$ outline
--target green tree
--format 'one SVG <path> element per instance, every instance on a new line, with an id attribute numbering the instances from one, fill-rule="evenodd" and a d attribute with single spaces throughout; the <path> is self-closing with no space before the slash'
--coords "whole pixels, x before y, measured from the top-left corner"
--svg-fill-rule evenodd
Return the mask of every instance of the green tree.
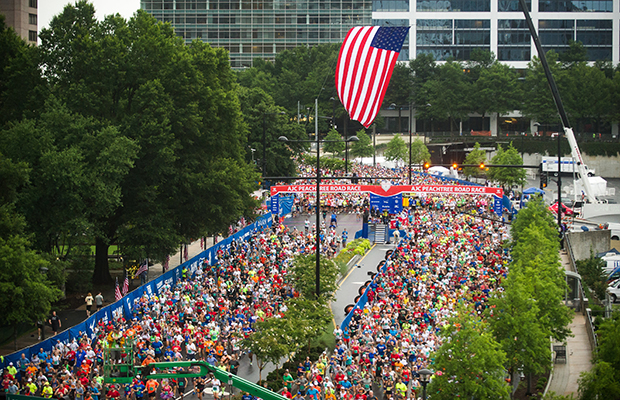
<path id="1" fill-rule="evenodd" d="M 471 109 L 482 116 L 483 119 L 489 113 L 505 114 L 520 107 L 520 87 L 518 83 L 516 71 L 511 67 L 496 61 L 487 68 L 481 69 L 479 78 L 473 84 L 470 99 Z"/>
<path id="2" fill-rule="evenodd" d="M 422 165 L 426 162 L 430 162 L 431 159 L 429 150 L 423 141 L 419 139 L 414 139 L 411 145 L 411 160 L 412 164 L 417 164 L 421 165 L 422 170 Z"/>
<path id="3" fill-rule="evenodd" d="M 521 241 L 524 230 L 528 228 L 532 228 L 540 232 L 543 236 L 550 237 L 557 235 L 556 224 L 550 210 L 548 208 L 544 203 L 543 199 L 538 196 L 536 196 L 526 203 L 526 207 L 519 212 L 511 225 L 511 233 L 513 245 Z"/>
<path id="4" fill-rule="evenodd" d="M 344 153 L 345 149 L 345 143 L 342 139 L 340 135 L 336 130 L 332 128 L 328 133 L 325 138 L 326 142 L 323 145 L 323 150 L 331 153 L 336 155 L 340 155 Z"/>
<path id="5" fill-rule="evenodd" d="M 514 185 L 519 185 L 525 183 L 525 169 L 521 168 L 499 167 L 489 167 L 488 175 L 491 180 L 499 182 L 506 192 Z M 505 151 L 500 144 L 498 144 L 497 153 L 491 160 L 491 164 L 496 165 L 523 165 L 523 161 L 521 156 L 511 142 Z"/>
<path id="6" fill-rule="evenodd" d="M 574 125 L 577 132 L 584 132 L 587 124 L 592 126 L 594 132 L 600 132 L 602 125 L 604 121 L 612 111 L 611 106 L 611 98 L 612 94 L 610 81 L 602 70 L 594 66 L 590 66 L 585 62 L 574 62 L 570 68 L 562 73 L 562 79 L 559 83 L 563 102 L 571 121 Z"/>
<path id="7" fill-rule="evenodd" d="M 0 16 L 0 127 L 5 126 L 12 121 L 17 121 L 25 117 L 31 117 L 43 105 L 48 93 L 48 89 L 42 77 L 39 66 L 40 54 L 36 46 L 27 45 L 15 32 L 12 28 L 6 26 L 4 14 Z"/>
<path id="8" fill-rule="evenodd" d="M 246 160 L 247 126 L 243 119 L 236 89 L 235 77 L 230 68 L 227 52 L 198 41 L 186 46 L 169 25 L 161 24 L 141 9 L 128 21 L 118 16 L 109 16 L 97 23 L 92 5 L 82 0 L 73 5 L 69 5 L 51 21 L 49 29 L 42 29 L 40 50 L 43 54 L 44 70 L 54 93 L 72 112 L 95 120 L 103 127 L 111 126 L 138 146 L 137 160 L 120 183 L 120 196 L 122 203 L 100 218 L 90 221 L 94 226 L 96 249 L 95 282 L 110 281 L 107 262 L 107 249 L 111 243 L 119 243 L 132 258 L 146 257 L 161 259 L 176 249 L 179 243 L 209 232 L 221 230 L 242 214 L 250 217 L 255 204 L 250 195 L 259 177 Z"/>
<path id="9" fill-rule="evenodd" d="M 588 61 L 588 57 L 587 50 L 583 43 L 579 41 L 569 40 L 569 48 L 565 51 L 559 54 L 558 58 L 565 68 L 569 68 L 578 63 L 582 63 Z"/>
<path id="10" fill-rule="evenodd" d="M 362 130 L 357 131 L 356 135 L 360 141 L 355 142 L 350 146 L 349 155 L 349 159 L 360 157 L 369 157 L 373 155 L 374 150 L 372 146 L 372 142 L 370 136 L 366 133 L 364 129 L 360 129 Z"/>
<path id="11" fill-rule="evenodd" d="M 268 363 L 278 366 L 281 360 L 292 352 L 296 337 L 295 333 L 296 329 L 293 325 L 293 321 L 283 318 L 270 318 L 256 323 L 255 331 L 249 337 L 242 340 L 241 345 L 243 348 L 248 350 L 257 357 L 259 370 L 259 381 L 262 380 L 262 372 Z"/>
<path id="12" fill-rule="evenodd" d="M 458 62 L 451 62 L 449 61 L 438 68 L 437 78 L 429 81 L 425 82 L 421 90 L 426 94 L 422 96 L 427 102 L 417 104 L 432 104 L 426 108 L 425 114 L 437 120 L 449 120 L 452 134 L 456 130 L 459 120 L 466 118 L 469 111 L 467 107 L 467 95 L 471 90 L 471 85 L 467 80 L 463 72 L 463 66 Z"/>
<path id="13" fill-rule="evenodd" d="M 391 161 L 402 162 L 404 163 L 407 159 L 408 153 L 407 145 L 400 135 L 394 135 L 394 137 L 387 143 L 387 147 L 384 154 L 387 160 Z"/>
<path id="14" fill-rule="evenodd" d="M 62 292 L 51 284 L 41 269 L 50 267 L 50 263 L 32 249 L 24 234 L 25 223 L 23 217 L 15 211 L 14 203 L 18 195 L 18 188 L 28 180 L 28 170 L 25 162 L 14 163 L 0 153 L 0 226 L 0 290 L 4 296 L 0 309 L 0 317 L 5 324 L 13 327 L 13 334 L 15 342 L 15 350 L 17 350 L 17 326 L 22 323 L 32 323 L 38 320 L 45 320 L 49 314 L 53 302 L 61 297 Z"/>
<path id="15" fill-rule="evenodd" d="M 488 321 L 495 337 L 507 357 L 506 367 L 514 383 L 518 371 L 523 370 L 528 376 L 528 392 L 531 392 L 531 375 L 544 373 L 549 369 L 551 357 L 549 344 L 549 332 L 545 331 L 538 320 L 539 311 L 534 298 L 529 295 L 523 274 L 512 270 L 503 284 L 504 291 L 497 293 L 490 301 L 490 306 L 488 314 Z"/>
<path id="16" fill-rule="evenodd" d="M 270 95 L 260 88 L 249 88 L 238 86 L 237 91 L 241 107 L 241 111 L 249 130 L 247 141 L 249 147 L 246 152 L 246 161 L 251 162 L 251 148 L 255 149 L 254 157 L 257 161 L 258 170 L 262 171 L 263 143 L 263 128 L 265 129 L 266 159 L 266 170 L 267 176 L 292 176 L 295 172 L 295 165 L 291 155 L 291 149 L 294 155 L 298 155 L 309 146 L 293 142 L 283 143 L 277 139 L 281 136 L 286 136 L 290 141 L 306 139 L 305 132 L 303 126 L 290 122 L 283 108 L 276 106 Z"/>
<path id="17" fill-rule="evenodd" d="M 524 87 L 522 111 L 526 117 L 531 118 L 542 123 L 555 123 L 559 122 L 557 110 L 541 63 L 539 58 L 534 56 L 528 64 L 528 69 L 526 73 Z M 552 74 L 557 82 L 562 72 L 557 62 L 558 56 L 552 49 L 546 55 Z"/>
<path id="18" fill-rule="evenodd" d="M 579 382 L 579 400 L 610 399 L 620 400 L 620 314 L 614 313 L 612 318 L 604 321 L 597 332 L 598 340 L 598 346 L 596 350 L 594 367 L 591 371 L 582 373 Z"/>
<path id="19" fill-rule="evenodd" d="M 620 372 L 620 314 L 615 313 L 611 319 L 607 319 L 602 323 L 598 332 L 597 333 L 599 338 L 596 358 L 598 362 L 608 362 L 612 368 L 618 372 Z"/>
<path id="20" fill-rule="evenodd" d="M 397 63 L 394 67 L 390 81 L 383 100 L 383 107 L 389 106 L 390 104 L 403 105 L 409 104 L 412 100 L 411 96 L 413 88 L 412 74 L 409 65 L 402 63 Z"/>
<path id="21" fill-rule="evenodd" d="M 472 151 L 468 153 L 465 159 L 464 163 L 467 164 L 479 166 L 481 164 L 486 163 L 486 151 L 480 148 L 480 143 L 476 142 Z M 477 177 L 482 176 L 486 173 L 484 170 L 478 167 L 465 167 L 462 172 L 467 176 L 473 176 Z"/>
<path id="22" fill-rule="evenodd" d="M 618 379 L 619 370 L 615 369 L 607 362 L 601 361 L 596 363 L 591 371 L 582 372 L 579 381 L 579 400 L 592 400 L 603 399 L 616 400 L 620 399 L 620 379 Z"/>
<path id="23" fill-rule="evenodd" d="M 319 302 L 313 294 L 311 298 L 303 297 L 292 299 L 285 304 L 288 308 L 285 314 L 285 318 L 291 321 L 294 328 L 296 338 L 293 343 L 300 345 L 307 342 L 309 350 L 312 341 L 316 339 L 326 331 L 326 327 L 330 325 L 333 315 L 325 300 L 323 298 Z"/>
<path id="24" fill-rule="evenodd" d="M 572 320 L 573 312 L 562 303 L 566 289 L 565 275 L 559 261 L 558 244 L 555 234 L 550 237 L 541 232 L 533 222 L 529 227 L 525 228 L 512 250 L 513 261 L 510 266 L 511 270 L 520 272 L 524 275 L 529 295 L 536 300 L 538 308 L 538 320 L 543 329 L 548 332 L 556 341 L 563 341 L 570 333 L 568 326 Z"/>
<path id="25" fill-rule="evenodd" d="M 607 283 L 607 275 L 605 272 L 606 263 L 603 259 L 596 257 L 591 248 L 589 259 L 577 260 L 576 264 L 578 272 L 582 278 L 584 283 L 592 290 L 600 301 L 604 300 L 606 295 Z M 615 296 L 612 295 L 613 300 Z"/>
<path id="26" fill-rule="evenodd" d="M 611 110 L 607 120 L 612 121 L 620 121 L 620 69 L 613 74 L 613 79 L 610 83 L 610 89 L 611 93 L 610 102 L 610 108 Z"/>
<path id="27" fill-rule="evenodd" d="M 435 360 L 434 367 L 437 371 L 441 371 L 441 375 L 435 374 L 429 386 L 429 392 L 433 399 L 451 399 L 458 398 L 471 399 L 509 399 L 509 388 L 504 380 L 506 356 L 489 331 L 487 325 L 472 309 L 459 304 L 458 312 L 441 331 L 443 342 L 434 355 Z"/>
<path id="28" fill-rule="evenodd" d="M 429 104 L 431 100 L 428 93 L 423 90 L 423 85 L 428 81 L 435 79 L 438 69 L 432 54 L 418 54 L 415 59 L 410 61 L 409 65 L 412 77 L 412 100 L 415 105 L 417 105 L 416 114 L 419 113 L 421 117 L 426 118 L 424 105 Z"/>
<path id="29" fill-rule="evenodd" d="M 292 280 L 294 288 L 305 298 L 315 298 L 316 290 L 316 258 L 314 254 L 304 256 L 297 256 L 294 261 L 292 272 L 293 276 Z M 326 300 L 330 300 L 334 298 L 334 293 L 337 288 L 336 281 L 339 275 L 339 270 L 333 261 L 329 260 L 324 257 L 320 257 L 320 297 Z"/>

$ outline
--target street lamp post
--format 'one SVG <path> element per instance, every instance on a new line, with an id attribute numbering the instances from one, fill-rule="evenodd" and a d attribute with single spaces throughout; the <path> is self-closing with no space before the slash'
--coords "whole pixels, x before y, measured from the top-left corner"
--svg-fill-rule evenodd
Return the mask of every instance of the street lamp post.
<path id="1" fill-rule="evenodd" d="M 412 183 L 412 173 L 411 169 L 412 161 L 412 131 L 410 127 L 409 132 L 409 156 L 408 175 L 408 180 L 410 186 Z"/>
<path id="2" fill-rule="evenodd" d="M 40 340 L 45 340 L 45 320 L 41 321 L 37 319 L 37 325 L 40 326 Z M 41 267 L 40 266 L 39 271 L 44 278 L 44 280 L 49 270 L 47 267 Z"/>
<path id="3" fill-rule="evenodd" d="M 262 171 L 263 177 L 267 176 L 266 171 L 266 116 L 269 115 L 283 115 L 286 113 L 282 112 L 278 112 L 276 113 L 263 113 L 263 134 L 262 138 L 263 154 L 262 167 Z"/>
<path id="4" fill-rule="evenodd" d="M 422 399 L 425 400 L 427 399 L 426 387 L 430 381 L 430 379 L 433 374 L 433 372 L 425 368 L 423 369 L 418 371 L 419 376 L 420 378 L 420 382 L 423 388 L 423 392 Z"/>
<path id="5" fill-rule="evenodd" d="M 316 221 L 315 244 L 316 265 L 315 274 L 315 279 L 316 297 L 319 298 L 320 294 L 320 183 L 321 179 L 320 162 L 320 141 L 318 133 L 318 111 L 315 117 L 316 141 L 317 154 L 316 171 Z M 359 141 L 358 136 L 353 136 L 347 139 L 349 141 Z M 280 135 L 279 140 L 285 142 L 289 142 L 287 137 Z M 296 140 L 290 142 L 310 142 L 312 141 Z M 339 142 L 337 141 L 326 140 L 322 142 Z"/>

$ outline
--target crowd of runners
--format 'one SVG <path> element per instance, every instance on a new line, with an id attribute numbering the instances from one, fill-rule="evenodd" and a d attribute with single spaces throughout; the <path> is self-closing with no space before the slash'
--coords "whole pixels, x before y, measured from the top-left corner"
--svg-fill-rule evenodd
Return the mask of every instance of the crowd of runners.
<path id="1" fill-rule="evenodd" d="M 42 351 L 7 368 L 1 384 L 5 392 L 62 399 L 97 400 L 101 397 L 138 400 L 160 398 L 167 400 L 193 388 L 200 399 L 208 387 L 216 399 L 222 391 L 220 382 L 215 379 L 181 379 L 147 380 L 137 375 L 133 383 L 125 385 L 104 385 L 103 380 L 103 348 L 135 343 L 136 363 L 146 366 L 155 361 L 204 360 L 234 373 L 238 372 L 240 361 L 252 363 L 256 358 L 244 352 L 239 342 L 253 332 L 255 321 L 282 315 L 287 310 L 286 300 L 297 295 L 288 274 L 294 255 L 314 252 L 316 225 L 293 228 L 277 223 L 270 229 L 254 234 L 247 242 L 233 243 L 229 251 L 219 251 L 216 265 L 199 268 L 195 276 L 181 280 L 173 287 L 164 285 L 158 295 L 136 299 L 131 317 L 98 324 L 93 341 L 85 335 L 65 345 L 59 344 L 50 352 Z M 347 329 L 335 329 L 337 344 L 333 354 L 323 354 L 319 360 L 300 364 L 298 370 L 285 374 L 283 395 L 299 399 L 360 400 L 417 398 L 418 390 L 417 370 L 432 366 L 432 353 L 441 343 L 441 327 L 453 312 L 456 301 L 470 301 L 479 312 L 483 310 L 490 292 L 496 289 L 506 272 L 501 242 L 506 232 L 502 224 L 493 221 L 484 198 L 479 196 L 457 197 L 431 195 L 412 198 L 408 208 L 394 217 L 406 234 L 391 254 L 385 274 L 380 274 L 368 289 L 368 305 L 356 312 Z M 367 209 L 366 199 L 354 194 L 333 194 L 320 199 L 331 207 L 319 228 L 324 254 L 332 255 L 346 244 L 346 238 L 335 235 L 330 215 Z M 353 171 L 359 175 L 388 176 L 403 172 L 355 165 Z M 416 173 L 414 183 L 443 183 L 432 177 Z M 305 212 L 312 212 L 313 195 L 302 195 L 297 203 L 310 205 Z M 301 172 L 313 173 L 312 167 L 302 166 Z M 253 399 L 245 392 L 243 400 Z"/>

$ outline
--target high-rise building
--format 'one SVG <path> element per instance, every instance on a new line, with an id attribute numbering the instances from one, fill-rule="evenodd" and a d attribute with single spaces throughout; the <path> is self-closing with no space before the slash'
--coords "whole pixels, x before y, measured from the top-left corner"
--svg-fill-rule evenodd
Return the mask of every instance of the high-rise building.
<path id="1" fill-rule="evenodd" d="M 459 60 L 468 60 L 473 49 L 480 48 L 492 51 L 499 60 L 518 68 L 525 68 L 536 51 L 531 40 L 518 0 L 141 0 L 141 6 L 159 20 L 172 23 L 177 34 L 189 42 L 198 39 L 229 50 L 232 68 L 250 67 L 255 57 L 273 60 L 280 51 L 302 45 L 341 42 L 350 27 L 358 25 L 412 26 L 400 57 L 401 61 L 415 58 L 415 54 L 430 53 L 440 62 L 451 56 Z M 616 64 L 620 62 L 620 2 L 611 0 L 526 0 L 534 23 L 538 30 L 543 47 L 561 52 L 568 48 L 570 41 L 581 41 L 587 50 L 589 61 L 609 60 Z"/>
<path id="2" fill-rule="evenodd" d="M 38 16 L 37 12 L 38 4 L 38 0 L 0 0 L 0 14 L 5 15 L 5 23 L 16 31 L 16 33 L 29 43 L 37 44 L 38 32 Z"/>
<path id="3" fill-rule="evenodd" d="M 277 53 L 300 46 L 311 46 L 324 43 L 340 43 L 350 28 L 354 26 L 371 24 L 371 0 L 141 0 L 141 7 L 150 13 L 158 20 L 171 23 L 174 27 L 177 35 L 182 37 L 188 42 L 198 39 L 208 42 L 214 47 L 223 47 L 229 51 L 232 68 L 252 67 L 252 60 L 258 57 L 273 61 Z"/>
<path id="4" fill-rule="evenodd" d="M 517 68 L 526 68 L 532 56 L 537 54 L 533 44 L 518 0 L 390 0 L 382 1 L 374 0 L 373 5 L 373 20 L 407 20 L 410 26 L 411 58 L 416 54 L 433 54 L 436 60 L 442 61 L 450 57 L 460 60 L 468 60 L 473 49 L 480 48 L 492 51 L 499 60 Z M 525 0 L 545 51 L 552 49 L 560 53 L 568 49 L 571 41 L 581 42 L 586 48 L 589 61 L 608 60 L 616 64 L 620 61 L 620 13 L 618 1 L 610 0 L 572 0 Z"/>

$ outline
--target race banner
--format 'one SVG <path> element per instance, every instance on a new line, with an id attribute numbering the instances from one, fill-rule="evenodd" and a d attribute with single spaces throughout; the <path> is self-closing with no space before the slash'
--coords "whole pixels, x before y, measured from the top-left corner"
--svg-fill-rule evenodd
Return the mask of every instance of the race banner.
<path id="1" fill-rule="evenodd" d="M 393 185 L 384 183 L 381 185 L 344 185 L 328 184 L 320 185 L 320 193 L 355 193 L 368 192 L 380 196 L 387 197 L 402 193 L 420 193 L 443 194 L 471 194 L 503 196 L 503 189 L 494 187 L 467 185 Z M 316 185 L 279 185 L 271 187 L 271 195 L 274 196 L 280 193 L 312 193 L 316 192 Z"/>

